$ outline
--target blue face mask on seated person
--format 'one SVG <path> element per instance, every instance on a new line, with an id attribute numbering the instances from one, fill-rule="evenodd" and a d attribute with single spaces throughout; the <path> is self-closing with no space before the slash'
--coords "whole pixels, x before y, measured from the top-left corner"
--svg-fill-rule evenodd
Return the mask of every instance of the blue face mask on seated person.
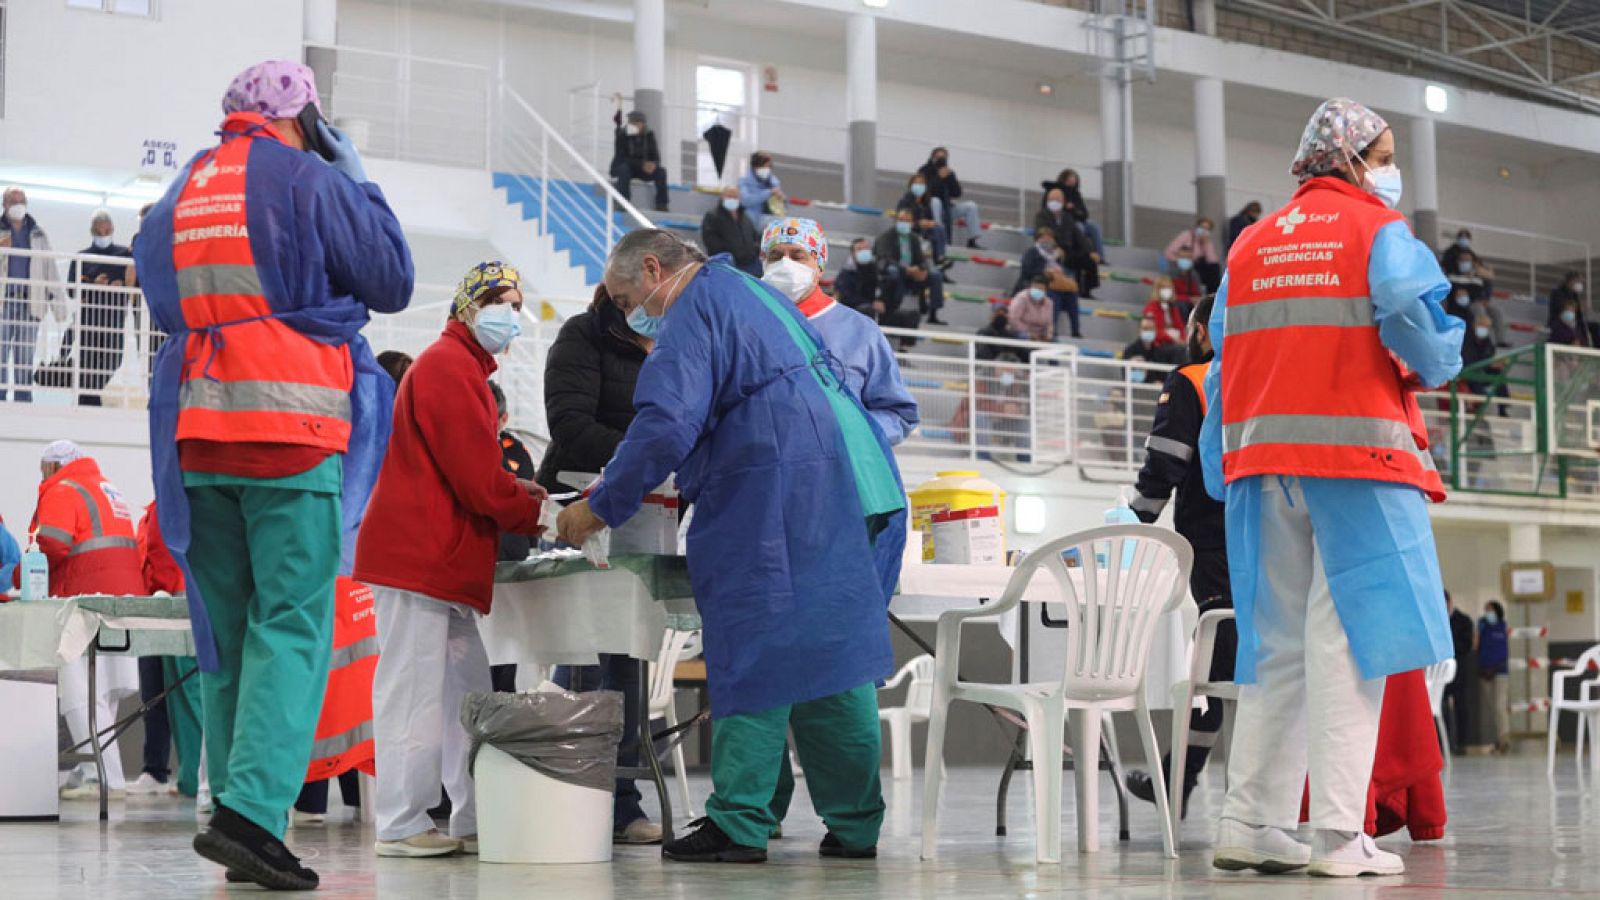
<path id="1" fill-rule="evenodd" d="M 905 221 L 897 221 L 895 224 L 895 230 L 900 235 L 910 235 L 912 228 L 912 223 Z"/>
<path id="2" fill-rule="evenodd" d="M 919 198 L 925 195 L 927 188 L 926 184 L 922 183 L 912 183 L 910 186 L 910 191 L 912 195 Z"/>
<path id="3" fill-rule="evenodd" d="M 649 315 L 642 305 L 633 310 L 627 317 L 627 324 L 635 333 L 643 337 L 654 339 L 658 333 L 661 323 L 661 317 Z"/>
<path id="4" fill-rule="evenodd" d="M 1457 263 L 1458 272 L 1462 274 L 1469 274 L 1473 271 L 1474 263 L 1471 259 L 1460 259 Z"/>
<path id="5" fill-rule="evenodd" d="M 1188 272 L 1193 266 L 1193 260 L 1189 258 L 1185 257 L 1177 259 L 1177 268 L 1181 271 Z"/>
<path id="6" fill-rule="evenodd" d="M 863 249 L 856 252 L 855 256 L 856 262 L 860 265 L 867 265 L 873 263 L 873 255 L 871 249 Z"/>
<path id="7" fill-rule="evenodd" d="M 1031 287 L 1029 290 L 1029 296 L 1034 301 L 1041 301 L 1045 299 L 1046 293 L 1045 289 L 1037 287 Z"/>

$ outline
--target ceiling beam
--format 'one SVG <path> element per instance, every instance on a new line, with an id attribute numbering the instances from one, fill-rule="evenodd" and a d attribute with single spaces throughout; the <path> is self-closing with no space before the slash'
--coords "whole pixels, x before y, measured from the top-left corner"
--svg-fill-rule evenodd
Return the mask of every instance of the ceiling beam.
<path id="1" fill-rule="evenodd" d="M 1337 17 L 1335 21 L 1346 24 L 1403 12 L 1415 9 L 1437 6 L 1445 0 L 1406 0 L 1406 2 L 1398 2 L 1393 5 L 1380 8 L 1376 8 Z"/>

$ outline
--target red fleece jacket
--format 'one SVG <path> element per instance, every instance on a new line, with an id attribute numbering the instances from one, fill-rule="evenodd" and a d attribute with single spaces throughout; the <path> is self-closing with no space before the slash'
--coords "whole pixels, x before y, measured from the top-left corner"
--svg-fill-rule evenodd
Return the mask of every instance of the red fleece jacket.
<path id="1" fill-rule="evenodd" d="M 497 366 L 462 323 L 451 321 L 440 338 L 418 357 L 401 382 L 395 402 L 393 429 L 386 456 L 359 533 L 353 577 L 360 582 L 406 590 L 490 612 L 499 533 L 538 534 L 540 506 L 502 466 L 495 404 L 486 380 Z"/>

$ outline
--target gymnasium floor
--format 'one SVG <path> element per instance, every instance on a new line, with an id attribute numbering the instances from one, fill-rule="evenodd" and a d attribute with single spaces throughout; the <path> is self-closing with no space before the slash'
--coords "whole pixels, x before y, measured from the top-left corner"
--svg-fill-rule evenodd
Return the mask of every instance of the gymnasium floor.
<path id="1" fill-rule="evenodd" d="M 470 857 L 432 861 L 378 860 L 371 851 L 372 832 L 335 806 L 328 825 L 294 830 L 290 842 L 322 876 L 322 897 L 607 899 L 614 898 L 688 898 L 712 900 L 765 897 L 890 898 L 931 897 L 985 898 L 1054 895 L 1127 898 L 1216 896 L 1273 898 L 1595 897 L 1600 894 L 1600 777 L 1577 781 L 1570 753 L 1559 758 L 1555 791 L 1545 779 L 1543 750 L 1530 744 L 1511 758 L 1471 757 L 1457 760 L 1447 788 L 1452 820 L 1444 841 L 1413 846 L 1402 837 L 1382 842 L 1408 858 L 1406 878 L 1335 881 L 1220 873 L 1209 867 L 1210 818 L 1220 803 L 1221 777 L 1212 777 L 1205 796 L 1197 795 L 1180 835 L 1180 861 L 1162 860 L 1153 807 L 1135 803 L 1130 844 L 1117 844 L 1110 782 L 1103 778 L 1102 852 L 1087 857 L 1076 853 L 1070 786 L 1065 801 L 1063 864 L 1035 867 L 1025 780 L 1013 784 L 1010 837 L 993 836 L 995 770 L 969 768 L 952 771 L 938 860 L 919 861 L 918 782 L 886 783 L 889 812 L 877 862 L 822 861 L 814 850 L 822 834 L 802 789 L 797 795 L 784 840 L 775 842 L 765 866 L 695 866 L 662 862 L 656 848 L 619 848 L 611 865 L 533 867 L 480 864 Z M 193 805 L 163 798 L 113 804 L 113 821 L 106 828 L 93 819 L 93 804 L 69 803 L 60 824 L 0 824 L 0 896 L 9 900 L 217 897 L 262 893 L 257 887 L 225 887 L 220 869 L 197 858 L 188 847 L 196 822 Z M 694 786 L 699 797 L 710 789 L 701 775 Z"/>

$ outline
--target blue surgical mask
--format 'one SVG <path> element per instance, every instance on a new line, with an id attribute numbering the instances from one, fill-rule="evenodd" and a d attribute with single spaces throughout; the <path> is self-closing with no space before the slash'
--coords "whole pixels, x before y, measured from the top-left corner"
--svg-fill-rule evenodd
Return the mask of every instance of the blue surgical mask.
<path id="1" fill-rule="evenodd" d="M 1487 340 L 1490 336 L 1491 330 L 1489 327 L 1481 326 L 1475 326 L 1474 332 L 1478 340 Z"/>
<path id="2" fill-rule="evenodd" d="M 1454 293 L 1453 298 L 1454 302 L 1460 307 L 1467 307 L 1470 303 L 1470 295 L 1466 292 L 1465 291 Z"/>
<path id="3" fill-rule="evenodd" d="M 1364 178 L 1364 185 L 1369 192 L 1376 196 L 1390 209 L 1397 209 L 1403 193 L 1403 181 L 1401 171 L 1397 166 L 1392 164 L 1374 168 L 1369 168 Z"/>
<path id="4" fill-rule="evenodd" d="M 1570 326 L 1575 324 L 1577 319 L 1576 312 L 1569 310 L 1560 313 L 1560 318 L 1562 322 Z"/>
<path id="5" fill-rule="evenodd" d="M 895 224 L 895 229 L 898 234 L 903 235 L 910 235 L 912 228 L 912 223 L 904 221 L 897 221 Z"/>
<path id="6" fill-rule="evenodd" d="M 1154 342 L 1157 336 L 1156 330 L 1142 330 L 1140 333 L 1140 340 L 1144 343 L 1149 344 Z"/>
<path id="7" fill-rule="evenodd" d="M 1499 620 L 1498 614 L 1494 610 L 1485 611 L 1484 618 L 1485 622 L 1491 626 L 1497 624 Z"/>
<path id="8" fill-rule="evenodd" d="M 740 206 L 740 200 L 736 197 L 725 197 L 721 199 L 721 204 L 724 209 L 730 212 L 736 211 Z"/>
<path id="9" fill-rule="evenodd" d="M 910 191 L 912 195 L 919 198 L 925 195 L 927 188 L 926 184 L 922 183 L 912 183 L 910 186 Z"/>
<path id="10" fill-rule="evenodd" d="M 1471 240 L 1467 237 L 1458 237 L 1456 241 L 1456 246 L 1462 249 L 1468 249 L 1471 245 Z"/>
<path id="11" fill-rule="evenodd" d="M 1180 271 L 1188 272 L 1193 266 L 1193 260 L 1189 258 L 1185 257 L 1177 260 L 1177 266 Z"/>
<path id="12" fill-rule="evenodd" d="M 1040 301 L 1045 300 L 1046 292 L 1043 288 L 1035 287 L 1031 287 L 1028 292 L 1030 297 L 1033 301 Z"/>
<path id="13" fill-rule="evenodd" d="M 484 350 L 493 355 L 497 355 L 505 351 L 516 337 L 521 333 L 519 314 L 508 302 L 481 308 L 473 320 L 471 327 L 475 337 Z"/>
<path id="14" fill-rule="evenodd" d="M 872 263 L 874 258 L 871 249 L 863 249 L 855 252 L 855 260 L 860 265 L 868 265 Z"/>
<path id="15" fill-rule="evenodd" d="M 1474 262 L 1470 259 L 1460 259 L 1457 263 L 1458 272 L 1462 274 L 1468 274 L 1472 272 L 1474 267 Z"/>
<path id="16" fill-rule="evenodd" d="M 643 337 L 654 339 L 660 329 L 662 317 L 649 315 L 642 305 L 633 310 L 627 317 L 627 323 L 631 330 Z"/>

